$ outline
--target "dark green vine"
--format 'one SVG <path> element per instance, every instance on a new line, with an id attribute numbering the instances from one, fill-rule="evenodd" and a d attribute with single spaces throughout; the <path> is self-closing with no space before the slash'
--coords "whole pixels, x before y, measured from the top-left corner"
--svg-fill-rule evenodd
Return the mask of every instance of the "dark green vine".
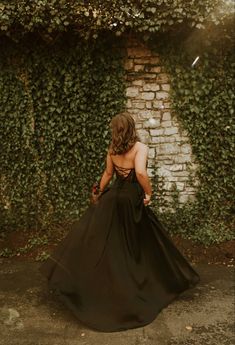
<path id="1" fill-rule="evenodd" d="M 1 42 L 5 50 L 1 50 L 0 67 L 0 78 L 1 100 L 0 104 L 1 122 L 1 154 L 0 158 L 1 190 L 0 204 L 2 229 L 43 227 L 50 223 L 72 218 L 78 216 L 87 204 L 92 184 L 99 176 L 103 168 L 104 158 L 109 140 L 109 119 L 123 108 L 125 100 L 124 91 L 122 49 L 116 42 L 114 47 L 112 36 L 100 37 L 99 41 L 84 41 L 67 35 L 57 43 L 52 46 L 46 45 L 36 37 L 29 37 L 19 45 L 5 40 Z"/>
<path id="2" fill-rule="evenodd" d="M 181 207 L 178 202 L 178 191 L 174 188 L 172 203 L 166 202 L 163 182 L 156 175 L 157 197 L 157 211 L 172 231 L 207 244 L 235 238 L 232 231 L 235 208 L 233 203 L 234 193 L 234 102 L 234 63 L 232 59 L 233 20 L 228 2 L 211 0 L 189 1 L 168 0 L 120 1 L 84 1 L 46 0 L 36 1 L 0 1 L 0 50 L 1 126 L 0 132 L 2 149 L 0 160 L 1 185 L 0 194 L 1 229 L 45 227 L 49 224 L 79 216 L 87 205 L 91 186 L 101 173 L 109 137 L 108 125 L 110 118 L 125 107 L 125 89 L 122 53 L 122 40 L 114 37 L 125 33 L 139 33 L 146 40 L 155 32 L 154 41 L 163 42 L 164 48 L 156 48 L 165 58 L 165 63 L 171 78 L 172 102 L 175 114 L 187 130 L 199 168 L 197 176 L 200 182 L 195 201 Z M 198 54 L 199 61 L 192 69 L 192 62 Z M 197 33 L 201 33 L 207 46 L 198 38 Z M 168 36 L 175 36 L 171 41 Z M 177 49 L 173 48 L 177 41 Z"/>
<path id="3" fill-rule="evenodd" d="M 184 24 L 190 27 L 199 28 L 203 28 L 206 23 L 210 22 L 217 23 L 223 21 L 225 17 L 232 13 L 234 9 L 232 2 L 221 0 L 189 0 L 185 2 L 184 0 L 143 0 L 139 1 L 133 0 L 91 0 L 87 1 L 81 0 L 42 0 L 38 1 L 24 0 L 1 0 L 0 5 L 0 31 L 15 38 L 26 33 L 33 32 L 39 32 L 46 41 L 53 40 L 55 35 L 59 33 L 72 30 L 78 33 L 84 37 L 97 37 L 98 33 L 104 30 L 112 31 L 118 35 L 131 30 L 148 33 L 175 30 L 176 27 Z"/>
<path id="4" fill-rule="evenodd" d="M 234 203 L 235 187 L 235 172 L 234 155 L 235 147 L 234 138 L 235 132 L 234 109 L 235 104 L 234 87 L 235 64 L 233 58 L 233 48 L 231 44 L 231 36 L 227 35 L 222 42 L 221 32 L 214 42 L 210 40 L 210 46 L 204 35 L 205 44 L 193 48 L 180 39 L 171 41 L 167 48 L 157 47 L 161 52 L 171 79 L 171 91 L 173 111 L 183 127 L 187 130 L 198 167 L 196 177 L 199 181 L 195 201 L 180 207 L 177 198 L 165 208 L 165 212 L 162 216 L 172 231 L 206 244 L 234 239 L 234 221 L 235 207 Z M 192 64 L 198 54 L 197 64 Z M 169 207 L 173 208 L 173 213 L 168 212 Z M 177 48 L 175 43 L 177 40 Z"/>

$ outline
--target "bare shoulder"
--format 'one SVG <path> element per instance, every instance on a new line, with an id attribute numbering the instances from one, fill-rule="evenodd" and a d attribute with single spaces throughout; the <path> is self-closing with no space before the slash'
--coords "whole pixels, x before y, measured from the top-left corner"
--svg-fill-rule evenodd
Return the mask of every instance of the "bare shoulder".
<path id="1" fill-rule="evenodd" d="M 145 144 L 138 141 L 137 143 L 136 141 L 136 150 L 142 152 L 148 152 L 148 146 Z"/>

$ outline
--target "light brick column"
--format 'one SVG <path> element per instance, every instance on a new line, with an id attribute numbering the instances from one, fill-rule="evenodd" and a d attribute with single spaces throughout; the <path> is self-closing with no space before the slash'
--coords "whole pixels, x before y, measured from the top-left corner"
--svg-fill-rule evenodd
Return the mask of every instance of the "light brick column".
<path id="1" fill-rule="evenodd" d="M 197 167 L 194 160 L 186 131 L 180 127 L 176 118 L 171 111 L 171 105 L 169 92 L 171 87 L 169 77 L 163 67 L 159 56 L 155 54 L 142 44 L 134 39 L 129 39 L 127 47 L 127 54 L 125 64 L 127 87 L 126 91 L 127 99 L 127 111 L 134 116 L 141 141 L 149 145 L 149 150 L 148 170 L 151 176 L 153 169 L 153 165 L 157 164 L 157 171 L 158 175 L 164 177 L 167 198 L 170 198 L 173 183 L 175 183 L 179 192 L 179 199 L 180 203 L 186 202 L 189 198 L 193 199 L 195 193 L 195 189 L 189 185 L 189 176 L 188 165 L 193 175 Z M 195 187 L 198 182 L 195 180 Z"/>

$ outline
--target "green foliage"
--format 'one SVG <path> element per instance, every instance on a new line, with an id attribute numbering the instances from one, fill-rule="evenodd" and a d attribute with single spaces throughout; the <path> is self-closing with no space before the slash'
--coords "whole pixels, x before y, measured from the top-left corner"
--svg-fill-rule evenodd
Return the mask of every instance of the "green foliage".
<path id="1" fill-rule="evenodd" d="M 43 262 L 44 261 L 50 256 L 49 253 L 48 253 L 44 251 L 40 252 L 42 253 L 39 253 L 35 259 L 36 261 Z"/>
<path id="2" fill-rule="evenodd" d="M 45 45 L 37 36 L 29 37 L 19 45 L 3 39 L 4 50 L 1 50 L 0 63 L 0 81 L 1 99 L 0 103 L 1 125 L 0 131 L 1 141 L 0 171 L 1 179 L 0 200 L 1 228 L 40 228 L 55 221 L 70 219 L 80 215 L 83 209 L 87 206 L 92 185 L 100 175 L 104 166 L 104 160 L 109 140 L 109 120 L 122 109 L 125 99 L 124 92 L 122 50 L 116 42 L 114 47 L 112 36 L 100 37 L 99 41 L 85 41 L 66 35 L 52 46 Z"/>
<path id="3" fill-rule="evenodd" d="M 33 1 L 27 0 L 1 0 L 0 5 L 0 28 L 2 32 L 15 36 L 26 32 L 40 32 L 48 40 L 52 39 L 51 33 L 56 33 L 71 30 L 71 29 L 86 37 L 93 35 L 95 38 L 99 32 L 103 30 L 113 31 L 118 35 L 124 32 L 131 30 L 138 32 L 154 32 L 170 30 L 174 27 L 183 23 L 191 27 L 203 28 L 206 22 L 213 22 L 217 24 L 225 19 L 223 18 L 234 9 L 232 1 L 224 0 L 188 0 L 186 3 L 185 0 L 144 0 L 140 1 L 132 0 L 92 0 L 88 1 L 76 0 L 37 0 Z"/>
<path id="4" fill-rule="evenodd" d="M 40 247 L 44 246 L 49 244 L 48 231 L 47 234 L 40 235 L 40 237 L 37 237 L 39 236 L 29 238 L 24 246 L 15 248 L 15 249 L 10 248 L 6 247 L 1 250 L 0 251 L 0 257 L 13 257 L 17 256 L 18 257 L 22 255 L 28 254 L 37 248 Z M 37 255 L 36 260 L 37 261 L 42 261 L 49 255 L 44 251 L 43 251 Z"/>
<path id="5" fill-rule="evenodd" d="M 232 17 L 233 11 L 229 12 L 230 1 L 215 0 L 189 0 L 186 5 L 184 0 L 101 1 L 55 0 L 19 1 L 0 1 L 0 29 L 2 33 L 0 60 L 0 81 L 1 99 L 0 103 L 1 125 L 0 132 L 2 148 L 0 159 L 0 224 L 2 229 L 21 228 L 42 228 L 54 222 L 65 221 L 80 216 L 88 203 L 91 185 L 99 177 L 103 167 L 109 136 L 108 124 L 111 117 L 123 109 L 125 98 L 125 85 L 123 76 L 121 39 L 114 39 L 113 31 L 117 36 L 127 32 L 139 32 L 145 40 L 154 32 L 154 42 L 163 42 L 164 50 L 157 49 L 165 56 L 166 66 L 171 76 L 173 108 L 183 127 L 187 129 L 195 156 L 199 165 L 198 176 L 200 183 L 195 202 L 190 202 L 183 206 L 179 205 L 177 189 L 173 190 L 172 202 L 166 201 L 167 192 L 162 181 L 156 175 L 157 213 L 172 231 L 207 244 L 233 238 L 231 225 L 233 220 L 234 171 L 233 158 L 234 147 L 233 136 L 234 125 L 232 121 L 234 105 L 233 83 L 234 71 L 231 48 L 233 26 Z M 200 54 L 200 61 L 192 68 L 192 60 Z M 7 248 L 0 254 L 7 257 L 11 254 Z M 177 42 L 177 49 L 169 49 Z M 6 37 L 14 38 L 15 43 Z"/>
<path id="6" fill-rule="evenodd" d="M 231 45 L 223 46 L 223 42 L 219 48 L 218 37 L 215 43 L 208 45 L 204 44 L 203 51 L 198 48 L 197 52 L 193 51 L 183 42 L 178 40 L 176 48 L 170 41 L 171 49 L 166 49 L 161 52 L 165 55 L 165 63 L 171 79 L 171 91 L 173 110 L 182 126 L 187 130 L 198 167 L 195 181 L 201 182 L 197 188 L 196 200 L 181 207 L 176 199 L 165 207 L 165 211 L 161 216 L 166 222 L 172 231 L 206 244 L 233 239 L 235 235 L 233 231 L 235 207 L 234 203 L 235 187 L 235 175 L 234 154 L 235 150 L 234 137 L 235 132 L 234 111 L 235 102 L 234 87 L 234 80 L 235 66 L 233 58 L 233 50 Z M 193 67 L 192 63 L 195 59 L 196 53 L 201 57 Z M 174 212 L 169 212 L 170 207 Z"/>
<path id="7" fill-rule="evenodd" d="M 12 249 L 10 249 L 6 247 L 7 248 L 2 249 L 0 252 L 0 258 L 2 257 L 7 258 L 12 257 L 14 255 L 14 251 L 13 253 Z"/>
<path id="8" fill-rule="evenodd" d="M 36 237 L 30 238 L 25 246 L 18 248 L 18 254 L 21 253 L 27 253 L 33 248 L 37 246 L 45 245 L 48 244 L 48 239 L 46 235 L 40 237 Z"/>

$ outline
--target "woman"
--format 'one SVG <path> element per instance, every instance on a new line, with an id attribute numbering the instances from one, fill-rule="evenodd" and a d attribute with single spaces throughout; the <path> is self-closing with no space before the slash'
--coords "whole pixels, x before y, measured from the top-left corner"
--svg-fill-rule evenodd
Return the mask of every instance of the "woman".
<path id="1" fill-rule="evenodd" d="M 144 326 L 154 320 L 158 313 L 186 289 L 194 287 L 200 280 L 199 276 L 174 245 L 163 226 L 148 206 L 151 199 L 152 190 L 146 169 L 147 157 L 147 146 L 138 141 L 134 121 L 129 114 L 124 113 L 116 116 L 111 120 L 112 140 L 107 156 L 106 168 L 100 181 L 98 194 L 93 195 L 93 202 L 79 220 L 73 224 L 72 229 L 50 257 L 41 265 L 40 270 L 47 278 L 49 285 L 83 323 L 97 330 L 111 332 Z M 112 184 L 108 186 L 115 172 L 116 177 Z"/>

